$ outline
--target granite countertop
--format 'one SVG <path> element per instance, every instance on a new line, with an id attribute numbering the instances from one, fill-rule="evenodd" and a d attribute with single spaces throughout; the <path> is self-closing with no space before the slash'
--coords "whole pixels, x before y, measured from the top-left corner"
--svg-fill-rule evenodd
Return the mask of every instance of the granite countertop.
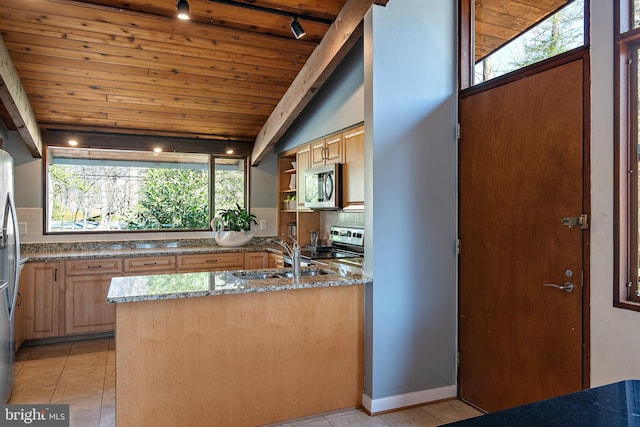
<path id="1" fill-rule="evenodd" d="M 254 238 L 251 244 L 239 247 L 228 247 L 218 246 L 213 239 L 190 239 L 168 240 L 134 241 L 81 242 L 67 243 L 34 243 L 21 245 L 21 260 L 39 262 L 57 260 L 132 257 L 216 253 L 229 253 L 267 251 L 282 254 L 282 251 L 279 246 L 266 243 L 266 238 Z"/>
<path id="2" fill-rule="evenodd" d="M 73 242 L 39 243 L 33 243 L 21 244 L 21 254 L 20 263 L 31 262 L 38 262 L 108 258 L 127 258 L 153 256 L 225 253 L 250 252 L 260 252 L 264 251 L 282 255 L 283 251 L 281 246 L 267 242 L 268 237 L 254 237 L 250 244 L 237 247 L 228 247 L 218 246 L 213 238 L 205 239 L 186 239 L 164 240 L 134 241 Z M 341 258 L 337 259 L 312 260 L 315 265 L 337 269 L 341 269 L 353 273 L 361 273 L 363 264 L 364 258 Z"/>
<path id="3" fill-rule="evenodd" d="M 640 380 L 627 380 L 611 384 L 581 391 L 562 396 L 504 410 L 453 423 L 446 425 L 461 427 L 529 427 L 534 426 L 559 427 L 584 426 L 621 427 L 636 426 L 640 424 Z"/>
<path id="4" fill-rule="evenodd" d="M 225 271 L 166 274 L 141 276 L 119 277 L 112 278 L 107 300 L 110 303 L 118 303 L 187 298 L 219 295 L 249 293 L 353 285 L 363 285 L 371 280 L 361 275 L 343 275 L 335 273 L 312 276 L 301 276 L 297 282 L 292 278 L 272 278 L 247 280 L 238 278 L 234 274 L 249 276 L 288 272 L 292 269 L 264 269 L 260 270 Z M 310 267 L 301 269 L 302 273 L 318 269 Z"/>

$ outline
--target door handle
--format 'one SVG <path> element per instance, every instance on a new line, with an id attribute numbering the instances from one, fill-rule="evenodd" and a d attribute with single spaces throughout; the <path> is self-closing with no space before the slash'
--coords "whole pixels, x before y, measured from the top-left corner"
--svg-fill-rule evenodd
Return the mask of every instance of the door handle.
<path id="1" fill-rule="evenodd" d="M 562 285 L 554 284 L 544 284 L 541 286 L 547 287 L 551 287 L 567 292 L 573 292 L 574 288 L 574 284 L 570 282 L 566 282 Z"/>

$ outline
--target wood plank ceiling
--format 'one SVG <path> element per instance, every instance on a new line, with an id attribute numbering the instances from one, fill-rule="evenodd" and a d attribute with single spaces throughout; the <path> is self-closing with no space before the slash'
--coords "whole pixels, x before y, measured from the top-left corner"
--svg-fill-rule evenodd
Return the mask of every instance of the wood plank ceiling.
<path id="1" fill-rule="evenodd" d="M 98 0 L 90 2 L 63 0 L 40 0 L 26 1 L 0 0 L 0 30 L 42 129 L 80 129 L 141 134 L 248 141 L 253 141 L 257 133 L 330 25 L 299 19 L 307 34 L 304 39 L 295 40 L 289 29 L 290 17 L 254 11 L 203 0 L 189 0 L 191 21 L 176 20 L 176 0 Z M 283 11 L 333 20 L 346 0 L 270 0 L 255 3 Z"/>
<path id="2" fill-rule="evenodd" d="M 0 33 L 8 49 L 42 130 L 77 130 L 222 141 L 254 142 L 258 132 L 328 29 L 330 24 L 299 19 L 308 35 L 296 41 L 289 29 L 290 18 L 207 0 L 189 0 L 191 21 L 183 21 L 176 19 L 176 0 L 0 0 Z M 476 60 L 485 55 L 568 1 L 564 0 L 476 0 Z M 236 2 L 276 9 L 288 13 L 333 21 L 347 0 L 236 0 Z M 8 128 L 15 129 L 8 115 L 0 107 L 0 118 Z"/>

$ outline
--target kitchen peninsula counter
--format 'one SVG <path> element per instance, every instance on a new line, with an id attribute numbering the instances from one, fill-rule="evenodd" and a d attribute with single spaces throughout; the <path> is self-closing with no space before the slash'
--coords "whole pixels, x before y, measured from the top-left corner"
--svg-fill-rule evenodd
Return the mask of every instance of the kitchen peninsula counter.
<path id="1" fill-rule="evenodd" d="M 116 304 L 116 420 L 119 427 L 147 425 L 166 426 L 222 426 L 261 425 L 340 409 L 360 407 L 363 387 L 364 315 L 364 285 L 369 279 L 357 275 L 345 277 L 335 274 L 302 277 L 297 281 L 291 278 L 240 280 L 229 271 L 112 278 L 108 301 Z M 237 274 L 261 274 L 283 270 L 254 270 Z"/>
<path id="2" fill-rule="evenodd" d="M 280 273 L 291 270 L 277 269 L 262 269 L 260 270 L 226 271 L 216 272 L 201 272 L 166 274 L 139 276 L 115 277 L 111 280 L 111 284 L 107 298 L 108 303 L 118 303 L 170 299 L 192 298 L 207 296 L 277 291 L 316 288 L 365 284 L 368 279 L 360 275 L 325 274 L 310 276 L 303 276 L 296 280 L 289 278 L 275 278 L 255 279 L 250 276 Z M 315 268 L 301 268 L 302 273 L 309 271 L 329 271 Z M 248 280 L 239 278 L 236 274 L 251 278 Z"/>

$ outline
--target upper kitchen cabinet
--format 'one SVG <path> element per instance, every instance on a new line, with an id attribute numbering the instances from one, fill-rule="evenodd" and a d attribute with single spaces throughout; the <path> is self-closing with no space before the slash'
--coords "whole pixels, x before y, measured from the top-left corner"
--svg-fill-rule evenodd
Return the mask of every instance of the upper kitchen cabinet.
<path id="1" fill-rule="evenodd" d="M 365 174 L 364 165 L 364 125 L 359 125 L 351 129 L 347 130 L 343 134 L 343 160 L 344 164 L 343 173 L 343 209 L 362 209 L 364 206 L 364 178 Z"/>
<path id="2" fill-rule="evenodd" d="M 311 153 L 311 162 L 310 166 L 313 167 L 344 162 L 343 161 L 343 133 L 340 132 L 312 142 L 310 143 Z"/>

